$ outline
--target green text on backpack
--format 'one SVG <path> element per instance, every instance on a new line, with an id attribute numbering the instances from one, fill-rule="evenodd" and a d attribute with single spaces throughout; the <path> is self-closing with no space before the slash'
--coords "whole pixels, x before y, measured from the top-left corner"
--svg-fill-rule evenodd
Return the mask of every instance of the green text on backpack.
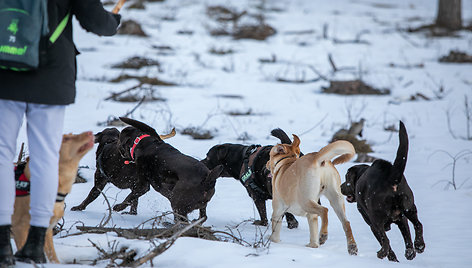
<path id="1" fill-rule="evenodd" d="M 49 34 L 48 23 L 47 4 L 47 0 L 0 0 L 0 69 L 7 69 L 15 71 L 25 71 L 37 69 L 39 65 L 40 45 L 41 37 L 45 37 Z M 64 30 L 70 18 L 70 12 L 68 12 L 64 19 L 63 19 L 49 37 L 49 42 L 53 43 L 57 40 Z"/>

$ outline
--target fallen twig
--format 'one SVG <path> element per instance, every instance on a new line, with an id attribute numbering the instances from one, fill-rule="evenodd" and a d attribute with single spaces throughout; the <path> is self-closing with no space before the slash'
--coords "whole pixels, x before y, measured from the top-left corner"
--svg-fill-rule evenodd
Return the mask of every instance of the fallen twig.
<path id="1" fill-rule="evenodd" d="M 103 217 L 99 225 L 99 227 L 102 227 L 108 224 L 108 223 L 112 217 L 112 210 L 111 205 L 108 199 L 104 193 L 99 189 L 100 192 L 103 196 L 107 204 L 108 208 L 108 217 L 105 219 L 106 216 Z"/>
<path id="2" fill-rule="evenodd" d="M 202 218 L 198 220 L 187 226 L 178 232 L 176 233 L 166 241 L 155 248 L 148 254 L 134 261 L 129 263 L 129 266 L 134 267 L 135 267 L 139 266 L 151 260 L 155 257 L 161 254 L 171 247 L 176 240 L 185 233 L 193 227 L 201 223 L 206 219 Z"/>
<path id="3" fill-rule="evenodd" d="M 144 239 L 148 240 L 150 239 L 157 238 L 162 239 L 171 237 L 177 233 L 180 233 L 180 225 L 173 225 L 172 227 L 168 228 L 136 229 L 138 228 L 123 228 L 105 227 L 97 226 L 99 227 L 87 226 L 77 226 L 77 229 L 85 233 L 94 233 L 101 234 L 109 232 L 115 232 L 119 237 L 123 237 L 127 239 Z M 215 231 L 208 227 L 197 226 L 197 228 L 193 228 L 189 229 L 180 235 L 182 236 L 200 238 L 213 241 L 219 240 L 214 236 Z"/>

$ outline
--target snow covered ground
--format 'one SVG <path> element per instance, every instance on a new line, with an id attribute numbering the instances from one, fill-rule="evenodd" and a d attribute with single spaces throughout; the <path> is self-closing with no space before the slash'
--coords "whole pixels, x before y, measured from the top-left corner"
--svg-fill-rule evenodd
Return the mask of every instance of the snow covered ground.
<path id="1" fill-rule="evenodd" d="M 353 204 L 346 203 L 346 210 L 359 250 L 358 256 L 349 256 L 341 225 L 329 205 L 329 237 L 327 243 L 316 249 L 304 247 L 309 241 L 307 221 L 299 217 L 299 229 L 288 230 L 285 223 L 281 233 L 282 242 L 258 248 L 246 247 L 233 243 L 209 241 L 191 238 L 181 238 L 167 251 L 154 259 L 153 264 L 160 267 L 451 267 L 471 267 L 472 215 L 472 155 L 457 160 L 454 177 L 460 189 L 446 188 L 446 182 L 452 179 L 452 158 L 438 151 L 443 150 L 454 156 L 464 149 L 472 150 L 472 142 L 452 137 L 448 128 L 447 112 L 451 113 L 450 124 L 456 137 L 466 136 L 466 121 L 464 111 L 464 95 L 472 103 L 472 64 L 440 64 L 437 59 L 455 48 L 472 54 L 472 32 L 458 32 L 459 37 L 430 38 L 421 33 L 409 34 L 397 29 L 434 22 L 437 2 L 430 0 L 325 0 L 242 0 L 167 0 L 161 3 L 147 3 L 145 10 L 128 9 L 129 3 L 122 10 L 123 20 L 132 19 L 139 21 L 149 37 L 117 36 L 109 38 L 95 36 L 82 30 L 75 20 L 75 42 L 81 54 L 78 58 L 77 102 L 66 110 L 65 132 L 100 131 L 105 127 L 97 125 L 112 116 L 121 116 L 137 105 L 103 100 L 111 94 L 139 84 L 134 80 L 118 83 L 106 82 L 122 74 L 146 75 L 178 84 L 172 87 L 155 87 L 157 96 L 165 98 L 167 102 L 145 102 L 131 116 L 153 126 L 162 135 L 175 126 L 179 130 L 192 126 L 212 130 L 216 136 L 210 140 L 195 140 L 180 133 L 167 141 L 182 152 L 198 159 L 204 158 L 209 148 L 219 143 L 274 144 L 278 141 L 269 135 L 271 129 L 278 127 L 300 136 L 302 152 L 317 151 L 328 143 L 335 131 L 348 126 L 350 114 L 352 120 L 367 119 L 363 137 L 373 146 L 375 157 L 394 160 L 398 142 L 397 134 L 385 131 L 385 127 L 404 121 L 410 138 L 410 148 L 405 175 L 414 193 L 420 219 L 424 226 L 425 252 L 411 261 L 405 260 L 403 239 L 396 225 L 387 234 L 400 263 L 394 263 L 375 257 L 380 246 Z M 87 239 L 107 250 L 124 246 L 137 250 L 141 256 L 154 246 L 148 241 L 122 239 L 113 234 L 64 236 L 76 232 L 75 225 L 97 226 L 107 213 L 107 206 L 102 196 L 81 212 L 71 212 L 70 208 L 80 203 L 92 187 L 95 168 L 95 155 L 93 150 L 81 161 L 81 172 L 89 181 L 84 184 L 76 184 L 67 198 L 64 231 L 55 237 L 56 251 L 62 262 L 88 265 L 100 255 Z M 219 178 L 215 194 L 208 206 L 208 220 L 205 225 L 221 231 L 231 230 L 251 244 L 267 241 L 271 230 L 252 225 L 251 221 L 259 218 L 253 202 L 239 182 L 231 178 Z M 266 22 L 277 30 L 277 34 L 264 41 L 234 40 L 229 37 L 212 37 L 209 32 L 218 25 L 206 15 L 206 7 L 219 4 L 254 14 L 262 12 L 256 6 L 265 1 Z M 383 96 L 344 96 L 323 94 L 321 88 L 330 84 L 323 80 L 311 83 L 277 83 L 277 78 L 292 80 L 317 78 L 310 65 L 332 80 L 361 78 L 375 87 L 391 89 L 391 94 Z M 114 212 L 108 226 L 132 228 L 171 209 L 169 202 L 152 189 L 140 198 L 137 217 Z M 134 55 L 158 60 L 162 67 L 149 67 L 136 71 L 110 68 L 114 65 Z M 110 185 L 104 191 L 111 203 L 120 202 L 129 192 Z M 472 20 L 472 0 L 463 2 L 463 17 L 466 24 Z M 344 71 L 333 74 L 328 59 L 329 52 L 338 67 L 353 67 L 352 72 Z M 360 39 L 369 44 L 335 44 L 332 39 L 353 40 L 360 33 Z M 406 100 L 418 92 L 433 100 Z M 235 51 L 227 55 L 209 54 L 210 49 Z M 354 162 L 337 166 L 342 177 Z M 269 59 L 276 56 L 276 64 L 260 63 L 259 58 Z M 231 116 L 226 113 L 251 111 L 249 116 Z M 323 25 L 327 25 L 327 39 L 323 38 Z M 245 133 L 250 138 L 243 141 L 237 139 Z M 171 50 L 156 49 L 161 46 L 169 46 Z M 268 214 L 270 219 L 271 204 L 268 200 Z M 178 34 L 181 30 L 194 34 Z M 24 132 L 19 140 L 26 140 Z M 198 218 L 195 211 L 190 218 Z M 106 266 L 106 260 L 98 266 Z M 59 267 L 48 263 L 47 267 Z"/>

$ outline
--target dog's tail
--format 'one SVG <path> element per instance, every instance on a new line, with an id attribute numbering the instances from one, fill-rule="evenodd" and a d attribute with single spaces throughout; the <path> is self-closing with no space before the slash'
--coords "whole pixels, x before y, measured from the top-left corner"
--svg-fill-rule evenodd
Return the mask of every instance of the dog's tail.
<path id="1" fill-rule="evenodd" d="M 154 137 L 156 137 L 160 140 L 162 140 L 160 137 L 160 136 L 156 131 L 155 129 L 144 123 L 130 118 L 124 117 L 119 117 L 119 119 L 125 123 L 130 125 Z"/>
<path id="2" fill-rule="evenodd" d="M 391 174 L 389 178 L 392 184 L 396 185 L 402 180 L 404 171 L 406 166 L 409 143 L 407 132 L 405 127 L 402 121 L 400 121 L 399 134 L 399 146 L 397 150 L 397 154 L 393 166 Z"/>
<path id="3" fill-rule="evenodd" d="M 171 138 L 175 136 L 176 134 L 176 132 L 175 127 L 174 127 L 169 134 L 161 135 L 158 136 L 163 140 Z"/>
<path id="4" fill-rule="evenodd" d="M 207 177 L 202 183 L 204 184 L 204 188 L 205 190 L 209 190 L 215 187 L 216 181 L 218 177 L 220 177 L 222 173 L 224 168 L 223 165 L 219 165 L 217 166 L 211 170 Z"/>
<path id="5" fill-rule="evenodd" d="M 355 154 L 355 150 L 353 146 L 350 142 L 343 140 L 339 140 L 334 142 L 333 142 L 324 147 L 318 152 L 316 156 L 315 160 L 320 166 L 325 161 L 331 160 L 333 157 L 339 156 L 332 161 L 333 164 L 336 165 L 344 163 L 352 159 Z"/>
<path id="6" fill-rule="evenodd" d="M 288 135 L 287 135 L 285 131 L 279 128 L 278 128 L 271 130 L 271 135 L 277 138 L 281 141 L 282 144 L 292 144 L 292 142 Z M 300 157 L 304 155 L 301 151 L 300 153 Z"/>

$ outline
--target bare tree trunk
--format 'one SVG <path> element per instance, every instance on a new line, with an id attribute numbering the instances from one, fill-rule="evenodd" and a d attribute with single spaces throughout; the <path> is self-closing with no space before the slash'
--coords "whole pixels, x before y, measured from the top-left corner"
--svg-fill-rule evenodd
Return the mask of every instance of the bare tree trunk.
<path id="1" fill-rule="evenodd" d="M 438 0 L 438 11 L 436 21 L 436 25 L 439 26 L 444 27 L 451 30 L 458 30 L 462 28 L 461 4 L 461 0 Z"/>

